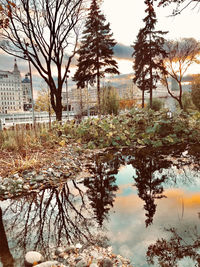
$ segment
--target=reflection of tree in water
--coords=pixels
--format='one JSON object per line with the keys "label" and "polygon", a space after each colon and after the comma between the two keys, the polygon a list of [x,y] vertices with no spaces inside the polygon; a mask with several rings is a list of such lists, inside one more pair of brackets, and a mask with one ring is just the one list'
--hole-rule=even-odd
{"label": "reflection of tree in water", "polygon": [[168,168],[171,164],[171,162],[163,159],[162,157],[155,157],[154,155],[150,155],[145,153],[137,152],[139,153],[135,153],[135,159],[131,162],[132,166],[136,169],[135,184],[138,190],[138,196],[145,201],[144,209],[147,210],[145,214],[147,218],[146,217],[145,223],[147,228],[153,221],[153,217],[156,211],[155,199],[159,199],[165,197],[162,193],[163,193],[163,184],[167,178],[166,175],[161,174],[155,171],[160,171],[164,168]]}
{"label": "reflection of tree in water", "polygon": [[[156,207],[155,200],[165,197],[163,194],[164,189],[163,184],[176,184],[178,175],[177,175],[176,170],[184,172],[180,178],[182,183],[191,182],[192,177],[188,177],[184,168],[190,164],[190,170],[197,171],[197,163],[199,160],[197,153],[193,153],[193,149],[190,148],[188,154],[188,160],[185,160],[183,153],[187,149],[186,146],[176,146],[176,147],[156,149],[151,149],[147,148],[141,149],[123,149],[119,151],[112,150],[105,152],[96,158],[95,165],[91,172],[97,175],[92,178],[85,180],[85,185],[89,188],[87,192],[98,221],[100,225],[101,225],[109,210],[109,206],[112,206],[113,200],[110,203],[106,202],[106,196],[104,201],[104,197],[106,194],[111,196],[112,191],[117,191],[112,189],[115,179],[111,175],[119,173],[118,172],[120,165],[131,164],[136,169],[135,184],[138,190],[138,196],[145,201],[144,209],[146,210],[146,227],[153,223],[153,217],[156,211]],[[173,162],[173,158],[178,158],[177,163]],[[176,168],[172,168],[173,165]]]}
{"label": "reflection of tree in water", "polygon": [[[85,202],[83,192],[73,180],[73,188],[69,186],[67,183],[59,188],[46,189],[38,193],[32,194],[14,201],[11,200],[10,205],[5,209],[3,218],[5,222],[7,235],[10,235],[9,238],[15,246],[15,250],[23,251],[24,252],[28,249],[39,250],[43,251],[44,255],[48,255],[51,245],[58,246],[62,244],[63,241],[66,246],[67,243],[82,242],[94,243],[94,237],[91,228],[93,224],[92,221],[92,214],[89,212],[88,207]],[[8,212],[8,217],[5,216]]]}
{"label": "reflection of tree in water", "polygon": [[7,238],[4,227],[2,217],[2,210],[0,207],[0,258],[3,265],[3,267],[14,267],[14,260],[9,248]]}
{"label": "reflection of tree in water", "polygon": [[88,178],[84,179],[84,185],[88,188],[86,192],[90,201],[90,205],[92,206],[96,219],[100,226],[102,226],[104,221],[107,217],[108,212],[113,205],[114,199],[117,196],[113,193],[118,190],[118,186],[115,184],[116,178],[112,175],[117,174],[119,166],[119,161],[114,160],[108,161],[109,156],[108,154],[105,158],[99,157],[96,161],[94,167],[90,168],[91,173],[94,173],[95,176]]}
{"label": "reflection of tree in water", "polygon": [[150,264],[154,264],[156,261],[160,266],[171,267],[182,266],[177,263],[186,257],[191,258],[195,263],[190,266],[200,266],[200,251],[199,253],[200,245],[200,235],[198,232],[197,227],[188,230],[189,227],[187,227],[183,234],[179,234],[176,228],[165,229],[170,232],[171,236],[168,240],[162,238],[157,240],[155,244],[150,245],[146,254],[147,262]]}

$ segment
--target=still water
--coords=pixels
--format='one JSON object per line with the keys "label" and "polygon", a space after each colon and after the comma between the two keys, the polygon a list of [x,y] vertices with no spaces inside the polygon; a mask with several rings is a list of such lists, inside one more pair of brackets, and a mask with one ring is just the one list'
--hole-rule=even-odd
{"label": "still water", "polygon": [[27,250],[35,250],[40,251],[48,258],[51,252],[52,247],[70,243],[78,243],[97,244],[105,246],[112,245],[114,253],[130,258],[134,266],[176,266],[187,267],[200,266],[200,147],[194,146],[192,147],[179,147],[153,150],[145,149],[133,149],[109,150],[97,156],[92,165],[88,166],[91,176],[77,180],[71,180],[56,187],[42,190],[38,193],[34,193],[15,199],[0,202],[0,266],[7,266],[14,267],[23,266],[23,256]]}

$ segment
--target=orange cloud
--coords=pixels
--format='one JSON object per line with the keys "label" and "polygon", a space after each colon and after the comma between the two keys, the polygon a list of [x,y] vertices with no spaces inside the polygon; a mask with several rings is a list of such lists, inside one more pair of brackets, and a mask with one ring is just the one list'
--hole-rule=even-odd
{"label": "orange cloud", "polygon": [[136,195],[130,194],[132,195],[124,196],[118,196],[116,199],[114,206],[117,211],[121,213],[133,213],[134,211],[143,209],[143,205],[144,205],[143,201]]}

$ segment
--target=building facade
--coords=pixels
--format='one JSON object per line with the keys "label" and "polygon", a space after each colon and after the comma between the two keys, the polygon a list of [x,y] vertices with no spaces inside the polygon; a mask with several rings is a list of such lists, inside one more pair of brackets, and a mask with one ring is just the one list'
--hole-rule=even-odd
{"label": "building facade", "polygon": [[31,92],[30,81],[27,76],[23,81],[22,81],[20,72],[17,65],[16,59],[15,59],[13,71],[6,71],[0,70],[0,113],[4,114],[11,113],[20,112],[24,111],[25,104],[30,103],[31,103]]}

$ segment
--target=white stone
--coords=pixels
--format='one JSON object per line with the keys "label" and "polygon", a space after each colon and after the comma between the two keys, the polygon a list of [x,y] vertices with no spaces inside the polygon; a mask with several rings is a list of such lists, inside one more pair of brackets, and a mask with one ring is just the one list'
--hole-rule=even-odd
{"label": "white stone", "polygon": [[79,243],[74,246],[78,249],[82,248],[82,245]]}
{"label": "white stone", "polygon": [[34,251],[30,251],[26,253],[25,256],[25,266],[28,266],[26,265],[30,266],[30,264],[37,263],[41,263],[43,261],[43,257],[41,253]]}
{"label": "white stone", "polygon": [[65,266],[61,264],[57,261],[48,261],[41,263],[34,266],[41,267],[48,267],[57,266],[60,265],[58,266],[63,267]]}

